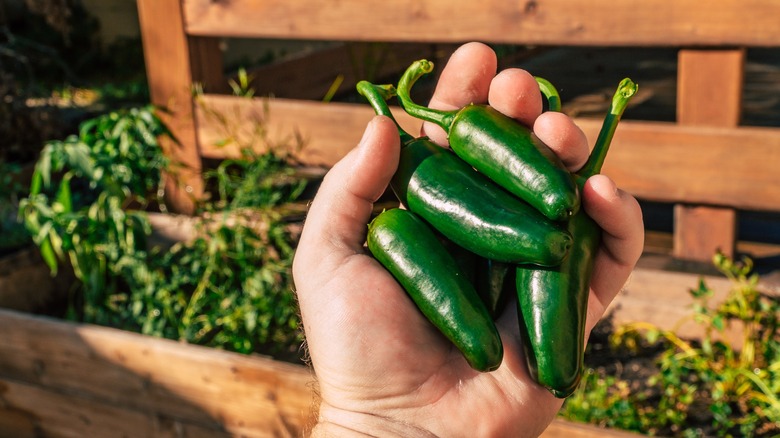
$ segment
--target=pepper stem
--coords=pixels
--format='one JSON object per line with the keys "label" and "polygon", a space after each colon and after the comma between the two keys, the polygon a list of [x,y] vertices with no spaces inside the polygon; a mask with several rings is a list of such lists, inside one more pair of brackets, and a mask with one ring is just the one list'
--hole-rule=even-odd
{"label": "pepper stem", "polygon": [[632,97],[635,95],[638,89],[638,85],[629,78],[625,78],[620,83],[613,97],[609,112],[606,116],[602,125],[600,132],[593,149],[586,163],[578,173],[582,177],[587,178],[596,174],[600,173],[613,137],[623,113]]}
{"label": "pepper stem", "polygon": [[414,103],[410,96],[410,91],[415,82],[422,76],[431,72],[434,66],[432,62],[423,59],[413,62],[407,69],[401,77],[398,84],[397,93],[398,100],[405,111],[412,116],[422,120],[434,123],[441,127],[448,133],[457,111],[446,111],[436,110]]}
{"label": "pepper stem", "polygon": [[394,117],[386,101],[396,95],[396,91],[393,85],[376,85],[364,80],[356,85],[357,91],[366,98],[377,115],[383,115],[388,117],[395,123],[401,140],[401,144],[405,144],[415,138],[400,127],[397,121]]}
{"label": "pepper stem", "polygon": [[560,96],[557,90],[553,84],[549,81],[541,77],[535,76],[536,81],[540,88],[542,95],[546,98],[548,105],[548,111],[561,112],[561,101]]}

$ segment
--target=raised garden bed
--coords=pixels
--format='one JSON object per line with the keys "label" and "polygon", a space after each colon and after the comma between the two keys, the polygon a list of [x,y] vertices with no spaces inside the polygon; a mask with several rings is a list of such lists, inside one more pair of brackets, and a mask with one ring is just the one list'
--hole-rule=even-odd
{"label": "raised garden bed", "polygon": [[[175,436],[198,437],[299,437],[312,425],[312,413],[316,407],[316,383],[308,367],[271,360],[257,355],[248,356],[139,335],[115,329],[72,323],[0,309],[0,404],[0,436],[17,438],[38,437],[111,437],[142,438]],[[548,438],[609,437],[629,437],[637,435],[556,420],[543,436]]]}

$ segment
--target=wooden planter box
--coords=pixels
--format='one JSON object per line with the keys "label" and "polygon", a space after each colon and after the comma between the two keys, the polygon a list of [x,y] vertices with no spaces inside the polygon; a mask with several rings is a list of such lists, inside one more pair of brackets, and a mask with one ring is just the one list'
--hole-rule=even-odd
{"label": "wooden planter box", "polygon": [[[309,368],[256,355],[249,356],[87,324],[78,324],[30,314],[45,299],[55,282],[33,248],[5,261],[0,280],[4,308],[16,302],[15,310],[0,308],[0,438],[51,437],[288,437],[305,435],[316,411],[316,380]],[[680,304],[684,289],[695,284],[696,279],[690,274],[674,274],[647,267],[637,269],[630,285],[613,305],[612,311],[615,322],[643,320],[670,327],[686,312]],[[191,216],[151,215],[156,237],[162,242],[193,238],[196,226]],[[545,433],[544,437],[629,437],[637,435],[556,420]],[[725,280],[713,277],[708,279],[720,291],[726,291]],[[660,284],[668,285],[661,297],[649,294]],[[45,291],[32,301],[29,296],[32,286]],[[683,327],[681,333],[697,334]]]}
{"label": "wooden planter box", "polygon": [[[126,438],[175,437],[301,437],[310,425],[316,402],[314,377],[308,368],[257,356],[248,356],[165,340],[98,326],[70,323],[8,310],[0,310],[0,437],[122,437]],[[631,437],[636,435],[556,420],[544,435],[549,438],[564,437]]]}
{"label": "wooden planter box", "polygon": [[[284,437],[305,435],[316,407],[316,381],[308,367],[273,360],[256,355],[248,356],[86,324],[77,324],[0,308],[0,437],[174,437]],[[686,312],[685,289],[694,285],[697,277],[639,266],[630,284],[614,303],[611,310],[616,323],[634,320],[650,321],[670,329]],[[544,437],[628,437],[637,435],[556,420],[545,433]],[[707,277],[708,283],[720,294],[728,289],[727,281],[717,277]],[[681,326],[678,334],[696,336],[695,327]]]}
{"label": "wooden planter box", "polygon": [[299,436],[307,423],[313,402],[311,374],[306,368],[263,358],[240,355],[96,326],[74,324],[0,309],[0,437],[174,437],[232,437]]}

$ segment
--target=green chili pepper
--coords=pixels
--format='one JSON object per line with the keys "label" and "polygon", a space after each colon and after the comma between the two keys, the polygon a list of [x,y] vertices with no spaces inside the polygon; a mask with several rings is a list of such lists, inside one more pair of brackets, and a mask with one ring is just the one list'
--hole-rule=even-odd
{"label": "green chili pepper", "polygon": [[410,97],[410,88],[420,77],[432,71],[434,65],[428,60],[418,60],[411,64],[400,79],[397,92],[400,103],[406,112],[415,117],[437,124],[447,132],[450,146],[455,154],[504,188],[527,202],[552,220],[565,220],[578,210],[580,199],[577,186],[571,175],[556,154],[529,129],[489,106],[472,104],[455,111],[440,111],[415,104]]}
{"label": "green chili pepper", "polygon": [[[548,268],[520,266],[516,269],[516,284],[518,299],[518,308],[527,360],[531,374],[538,383],[547,388],[558,398],[568,397],[577,387],[581,377],[584,349],[585,323],[592,270],[595,256],[601,241],[601,229],[582,209],[569,220],[568,229],[574,240],[574,245],[560,266]],[[624,79],[619,85],[593,150],[586,164],[576,175],[577,183],[581,190],[587,178],[600,172],[617,125],[630,99],[637,91],[637,85],[629,79]]]}
{"label": "green chili pepper", "polygon": [[[458,245],[480,256],[493,260],[516,263],[532,263],[544,266],[558,265],[567,252],[571,243],[571,237],[557,224],[552,222],[531,206],[502,189],[449,151],[435,144],[425,137],[414,138],[399,127],[402,144],[399,166],[391,182],[391,188],[403,204],[430,224],[440,233]],[[365,96],[377,113],[393,118],[385,100],[396,91],[391,85],[378,86],[362,80],[358,85],[359,92]]]}
{"label": "green chili pepper", "polygon": [[432,324],[459,349],[471,367],[479,371],[492,371],[499,367],[503,358],[503,347],[500,336],[491,316],[472,285],[461,271],[456,261],[445,249],[429,226],[412,212],[400,209],[391,209],[381,213],[370,223],[367,238],[368,248],[374,257],[391,273],[411,298],[417,307]]}
{"label": "green chili pepper", "polygon": [[476,262],[474,285],[483,302],[494,319],[498,318],[505,307],[515,288],[515,272],[514,265],[484,258],[479,258]]}

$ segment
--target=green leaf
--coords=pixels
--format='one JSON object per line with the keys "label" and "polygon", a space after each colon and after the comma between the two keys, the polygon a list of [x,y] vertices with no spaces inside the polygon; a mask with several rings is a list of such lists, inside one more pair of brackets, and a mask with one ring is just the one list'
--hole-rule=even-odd
{"label": "green leaf", "polygon": [[647,330],[645,333],[645,337],[648,343],[655,344],[659,338],[660,334],[658,330],[650,329],[652,330]]}
{"label": "green leaf", "polygon": [[725,324],[723,315],[717,314],[711,319],[711,323],[713,327],[722,332],[724,330],[724,326]]}
{"label": "green leaf", "polygon": [[58,262],[57,257],[52,247],[51,241],[47,238],[40,242],[39,247],[41,255],[44,261],[49,268],[50,272],[53,277],[57,275],[58,271]]}
{"label": "green leaf", "polygon": [[63,213],[71,213],[73,210],[72,195],[71,193],[70,182],[72,175],[69,171],[62,179],[56,198],[56,202],[60,204],[62,208]]}
{"label": "green leaf", "polygon": [[42,188],[44,180],[43,174],[41,169],[37,165],[32,176],[31,184],[30,189],[30,196],[33,196],[39,194]]}
{"label": "green leaf", "polygon": [[699,282],[698,287],[694,289],[690,289],[689,291],[694,298],[698,298],[709,297],[713,295],[713,291],[708,287],[704,279],[705,278],[700,278]]}

